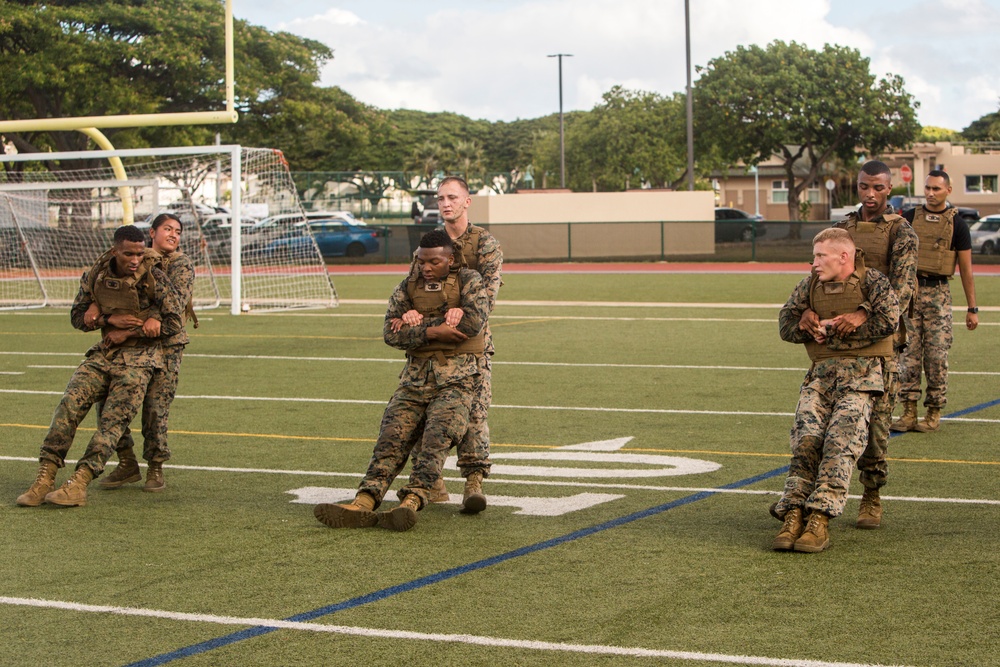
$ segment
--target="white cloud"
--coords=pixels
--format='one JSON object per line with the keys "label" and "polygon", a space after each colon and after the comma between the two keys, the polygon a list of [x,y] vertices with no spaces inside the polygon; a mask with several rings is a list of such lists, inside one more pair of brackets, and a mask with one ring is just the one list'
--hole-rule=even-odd
{"label": "white cloud", "polygon": [[[384,0],[378,3],[344,0],[336,10],[317,0],[304,0],[295,6],[301,16],[281,23],[280,28],[327,43],[336,55],[323,71],[323,85],[338,85],[365,102],[379,107],[447,111],[493,120],[537,117],[558,111],[558,66],[547,55],[559,52],[574,54],[563,62],[564,109],[591,109],[614,84],[671,95],[686,86],[684,0],[507,0],[503,2],[444,0],[431,4],[409,0]],[[817,50],[827,43],[854,47],[871,60],[872,72],[881,77],[889,73],[903,75],[907,90],[922,102],[917,115],[923,123],[961,129],[998,106],[995,65],[1000,59],[1000,0],[883,0],[873,15],[870,0],[764,0],[700,0],[690,3],[693,66],[704,65],[741,45],[766,45],[776,39],[798,42]],[[265,2],[249,0],[261,12],[271,11]]]}

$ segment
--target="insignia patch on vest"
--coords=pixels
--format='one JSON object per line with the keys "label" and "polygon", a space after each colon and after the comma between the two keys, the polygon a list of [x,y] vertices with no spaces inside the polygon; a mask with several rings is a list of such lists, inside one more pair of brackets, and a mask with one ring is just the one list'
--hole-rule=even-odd
{"label": "insignia patch on vest", "polygon": [[929,222],[938,222],[942,219],[940,215],[932,214],[925,214],[925,219]]}
{"label": "insignia patch on vest", "polygon": [[425,291],[430,292],[438,292],[442,291],[442,283],[438,282],[429,282],[425,284]]}
{"label": "insignia patch on vest", "polygon": [[104,280],[104,284],[107,289],[116,290],[121,289],[122,285],[122,281],[117,279],[111,278],[107,278]]}
{"label": "insignia patch on vest", "polygon": [[857,223],[857,229],[861,232],[872,233],[876,228],[878,223],[867,221],[860,221],[860,219]]}
{"label": "insignia patch on vest", "polygon": [[827,282],[822,284],[823,288],[825,294],[843,294],[845,291],[845,283],[841,282]]}

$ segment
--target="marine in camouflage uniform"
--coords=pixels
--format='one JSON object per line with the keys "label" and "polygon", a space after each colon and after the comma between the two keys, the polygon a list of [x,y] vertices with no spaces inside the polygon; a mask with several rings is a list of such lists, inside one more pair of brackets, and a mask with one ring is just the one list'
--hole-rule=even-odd
{"label": "marine in camouflage uniform", "polygon": [[[165,368],[155,370],[145,393],[142,410],[143,459],[149,462],[163,463],[171,458],[167,437],[169,410],[178,386],[179,372],[185,347],[190,341],[186,328],[182,326],[179,332],[160,340]],[[169,284],[174,290],[179,303],[187,304],[191,302],[195,278],[194,264],[189,256],[178,250],[162,257],[162,265]],[[120,458],[135,447],[131,429],[127,428],[116,448]]]}
{"label": "marine in camouflage uniform", "polygon": [[[813,363],[802,384],[790,441],[792,457],[782,496],[772,511],[786,523],[773,544],[775,549],[813,552],[825,549],[828,544],[826,521],[843,513],[852,472],[857,459],[867,445],[868,427],[875,398],[884,392],[884,365],[893,352],[891,338],[898,325],[899,315],[898,301],[887,278],[876,270],[855,269],[853,244],[833,246],[844,238],[844,231],[830,229],[817,236],[817,254],[826,247],[849,247],[849,274],[836,280],[819,274],[803,279],[794,290],[779,314],[780,335],[784,341],[806,345]],[[868,313],[866,321],[847,335],[837,334],[834,317],[854,310],[860,306]],[[820,314],[825,334],[817,338],[799,323],[806,309],[812,309]]]}
{"label": "marine in camouflage uniform", "polygon": [[[887,204],[887,198],[891,188],[891,176],[887,166],[877,161],[870,161],[863,166],[858,178],[858,197],[863,202],[858,212],[850,214],[846,220],[836,223],[835,227],[846,229],[851,235],[857,247],[863,251],[865,266],[875,269],[887,276],[899,302],[901,314],[908,311],[916,286],[916,272],[918,239],[912,228],[901,216],[895,215]],[[901,320],[895,336],[894,354],[884,366],[884,391],[873,404],[868,446],[858,461],[859,478],[865,489],[857,527],[868,528],[879,527],[881,518],[880,488],[886,484],[888,472],[887,455],[892,416],[899,385],[899,356],[906,343],[905,326]]]}
{"label": "marine in camouflage uniform", "polygon": [[[485,353],[480,360],[480,372],[471,408],[469,426],[457,449],[458,459],[457,464],[463,477],[468,477],[472,472],[480,471],[484,478],[488,477],[491,465],[489,444],[490,440],[487,418],[492,398],[491,379],[491,359],[495,352],[491,330],[487,321],[484,331],[485,337]],[[499,243],[489,232],[470,223],[462,234],[454,239],[456,255],[460,256],[462,265],[476,271],[481,275],[488,302],[487,318],[492,312],[502,280],[501,275],[503,258]]]}
{"label": "marine in camouflage uniform", "polygon": [[[468,185],[462,178],[450,177],[441,181],[437,196],[444,223],[443,227],[453,242],[456,256],[460,265],[477,271],[482,277],[489,301],[489,314],[493,310],[499,289],[502,285],[502,266],[503,258],[499,243],[488,231],[469,222],[467,210],[470,202]],[[482,492],[481,482],[490,472],[488,413],[492,398],[492,357],[495,351],[488,321],[485,329],[486,351],[479,361],[480,373],[471,410],[469,428],[457,449],[457,465],[466,482],[463,493],[462,512],[477,513],[486,509],[486,497]],[[438,479],[431,496],[431,502],[447,501],[450,497],[443,479]],[[418,442],[415,451],[420,451]]]}
{"label": "marine in camouflage uniform", "polygon": [[[479,273],[454,265],[451,241],[441,229],[424,235],[419,251],[448,247],[450,269],[436,279],[409,276],[398,285],[390,299],[384,322],[384,339],[387,344],[407,353],[407,362],[400,376],[400,383],[384,411],[379,434],[366,474],[359,486],[357,498],[352,504],[320,504],[313,510],[318,520],[332,527],[370,527],[377,523],[398,530],[407,530],[415,521],[415,512],[427,504],[434,484],[439,479],[448,450],[460,442],[467,430],[484,350],[483,330],[488,316],[489,301]],[[412,453],[414,466],[408,482],[399,492],[401,512],[375,513],[396,476],[401,472]],[[461,308],[461,318],[455,327],[465,342],[439,342],[436,331],[446,326],[446,313],[453,308]],[[424,316],[420,323],[412,326],[403,324],[402,316],[415,309]],[[422,295],[421,293],[440,293],[445,298]],[[437,301],[433,307],[426,305],[432,299]]]}
{"label": "marine in camouflage uniform", "polygon": [[[97,322],[103,329],[104,338],[86,352],[85,359],[73,374],[57,407],[41,448],[39,460],[41,465],[35,484],[17,500],[19,505],[38,506],[43,500],[64,505],[82,505],[86,503],[86,485],[101,474],[125,428],[137,414],[153,371],[165,367],[158,339],[145,338],[140,327],[131,328],[123,342],[112,341],[112,331],[121,331],[110,324],[106,315]],[[180,331],[183,308],[163,272],[153,258],[146,258],[140,267],[145,269],[146,276],[132,288],[139,307],[125,315],[154,318],[160,320],[160,337],[169,337]],[[104,408],[99,417],[98,428],[77,464],[73,477],[59,490],[42,495],[41,491],[53,485],[56,468],[63,467],[78,426],[97,401],[104,401]],[[86,324],[84,316],[94,302],[89,274],[85,272],[71,310],[71,324],[79,330],[90,331],[97,327]],[[113,289],[118,289],[132,273],[118,267],[122,260],[116,256],[110,260],[104,281]],[[140,230],[131,228],[125,234],[115,231],[116,248],[120,237],[139,249],[141,257],[143,238]],[[74,484],[77,491],[82,486],[82,496],[74,493],[69,501],[62,497],[63,491]]]}
{"label": "marine in camouflage uniform", "polygon": [[[951,291],[949,281],[958,265],[967,304],[965,323],[968,330],[975,330],[978,325],[978,312],[972,266],[971,236],[968,225],[946,201],[951,191],[950,177],[945,171],[934,170],[928,173],[925,183],[926,204],[902,214],[914,227],[920,239],[918,266],[918,284],[911,314],[905,319],[909,344],[902,355],[899,399],[903,406],[903,416],[890,426],[893,431],[931,432],[939,429],[941,409],[947,404],[948,355],[953,342],[953,320]],[[925,418],[918,422],[916,405],[921,397],[921,370],[927,374],[927,386],[924,406],[928,409]]]}

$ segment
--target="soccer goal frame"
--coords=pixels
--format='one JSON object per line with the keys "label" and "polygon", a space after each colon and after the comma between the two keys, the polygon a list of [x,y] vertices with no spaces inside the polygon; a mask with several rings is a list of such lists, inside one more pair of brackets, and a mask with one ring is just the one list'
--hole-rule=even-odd
{"label": "soccer goal frame", "polygon": [[[268,289],[272,291],[274,282],[280,285],[283,275],[289,284],[289,297],[268,295],[247,295],[245,284],[244,244],[243,240],[244,202],[243,189],[251,185],[244,181],[244,156],[275,155],[284,172],[280,174],[283,184],[281,210],[301,213],[302,209],[287,170],[287,164],[279,151],[268,149],[249,149],[236,144],[207,146],[178,147],[0,155],[0,162],[70,161],[75,160],[157,158],[163,159],[188,157],[192,160],[204,159],[208,156],[228,157],[230,188],[229,197],[229,234],[230,312],[235,315],[252,310],[275,310],[299,307],[313,308],[335,307],[339,304],[336,291],[323,259],[306,225],[297,231],[299,237],[294,239],[297,256],[284,259],[282,264],[252,266],[260,280],[270,279]],[[7,193],[51,189],[115,188],[120,192],[129,192],[132,186],[149,182],[150,176],[143,178],[132,175],[125,180],[104,177],[99,181],[71,181],[69,187],[57,181],[30,183],[5,179],[0,185],[0,197]],[[48,302],[38,265],[28,249],[30,265],[40,283],[43,299]],[[275,180],[273,168],[262,181]],[[200,218],[196,230],[204,243]],[[158,202],[154,202],[154,213],[163,211]],[[209,276],[215,285],[210,261],[208,261]],[[17,233],[24,243],[24,233],[19,227]],[[308,287],[300,289],[295,283],[308,283]],[[189,191],[186,200],[194,205]],[[15,214],[8,201],[6,206]]]}

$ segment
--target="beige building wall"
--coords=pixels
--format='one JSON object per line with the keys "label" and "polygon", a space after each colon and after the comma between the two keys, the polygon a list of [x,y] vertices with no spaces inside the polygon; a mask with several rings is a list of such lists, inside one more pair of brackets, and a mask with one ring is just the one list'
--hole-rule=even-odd
{"label": "beige building wall", "polygon": [[[953,205],[979,209],[981,215],[1000,213],[1000,192],[993,192],[966,191],[966,176],[992,177],[995,182],[1000,176],[1000,155],[993,153],[967,153],[964,146],[951,144],[947,142],[938,142],[934,144],[918,144],[914,146],[913,176],[912,187],[914,195],[923,195],[923,185],[928,171],[941,167],[948,173],[953,189],[952,194],[949,199]],[[894,183],[899,182],[894,177]]]}
{"label": "beige building wall", "polygon": [[486,225],[502,244],[506,256],[529,259],[551,257],[553,248],[570,248],[573,258],[632,257],[664,254],[702,254],[714,252],[714,196],[712,192],[633,191],[614,193],[524,193],[509,195],[473,196],[469,216],[472,223]]}

